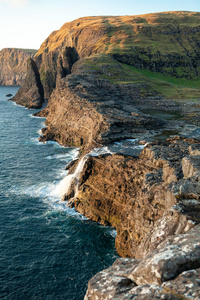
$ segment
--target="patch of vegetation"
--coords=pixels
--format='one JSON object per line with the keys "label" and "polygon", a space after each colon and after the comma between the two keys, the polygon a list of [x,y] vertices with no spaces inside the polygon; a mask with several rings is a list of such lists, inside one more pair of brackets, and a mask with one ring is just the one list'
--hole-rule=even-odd
{"label": "patch of vegetation", "polygon": [[173,99],[200,99],[200,80],[197,76],[195,79],[189,80],[188,80],[184,78],[177,78],[172,76],[166,75],[164,75],[160,73],[154,73],[150,71],[146,70],[140,70],[131,66],[126,65],[126,68],[128,68],[132,74],[142,76],[144,81],[148,82],[153,88],[161,94],[168,98]]}
{"label": "patch of vegetation", "polygon": [[140,92],[141,96],[146,97],[155,94],[161,95],[169,99],[200,99],[200,80],[197,76],[194,80],[188,80],[184,78],[177,78],[172,76],[166,75],[159,73],[154,73],[148,70],[141,70],[131,66],[124,64],[120,63],[114,59],[109,55],[102,54],[98,54],[84,59],[81,67],[85,69],[88,73],[92,71],[101,78],[108,80],[113,84],[132,84],[141,85]]}

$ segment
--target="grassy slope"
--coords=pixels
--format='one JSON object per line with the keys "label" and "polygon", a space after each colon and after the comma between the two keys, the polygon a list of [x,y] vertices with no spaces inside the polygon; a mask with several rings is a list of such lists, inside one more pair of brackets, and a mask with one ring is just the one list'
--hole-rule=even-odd
{"label": "grassy slope", "polygon": [[[66,23],[62,26],[60,30],[52,32],[52,33],[41,46],[38,51],[37,56],[41,54],[44,50],[48,48],[48,51],[52,51],[61,46],[66,39],[66,36],[72,34],[74,37],[84,29],[88,29],[96,31],[105,30],[101,37],[95,42],[94,52],[98,52],[110,54],[115,53],[125,53],[128,51],[133,51],[131,47],[150,47],[155,53],[158,49],[161,53],[180,52],[184,50],[178,42],[172,43],[170,35],[169,37],[167,31],[172,31],[177,32],[177,27],[181,29],[187,27],[192,28],[200,25],[200,13],[194,12],[165,12],[163,13],[158,13],[134,16],[105,16],[80,18],[72,22]],[[193,48],[186,38],[183,41],[188,50],[192,50]]]}
{"label": "grassy slope", "polygon": [[109,55],[102,54],[98,54],[84,59],[82,67],[86,73],[91,70],[96,71],[97,74],[100,74],[100,77],[107,79],[114,84],[127,84],[131,83],[138,84],[144,83],[147,85],[147,89],[141,87],[141,95],[145,96],[157,93],[166,97],[170,99],[200,99],[200,79],[196,80],[189,80],[182,78],[177,78],[170,76],[152,72],[147,70],[140,70],[131,66],[124,64],[120,63],[115,60]]}
{"label": "grassy slope", "polygon": [[[63,45],[76,47],[78,52],[86,48],[90,49],[90,55],[97,53],[101,53],[101,64],[110,64],[110,71],[112,68],[111,60],[107,61],[105,54],[112,55],[127,55],[134,58],[132,66],[120,65],[124,72],[115,72],[114,76],[106,75],[113,83],[142,82],[147,82],[151,88],[165,96],[172,99],[195,99],[200,98],[200,82],[198,72],[200,75],[200,66],[199,64],[200,50],[199,42],[200,38],[200,13],[194,12],[163,12],[144,15],[132,16],[115,16],[89,17],[81,18],[69,23],[64,24],[61,29],[52,33],[41,46],[35,57],[43,53],[48,53],[57,49],[61,49]],[[153,61],[158,62],[164,60],[168,61],[168,56],[173,55],[172,62],[177,58],[177,67],[169,66],[163,68],[160,73],[155,73],[141,67],[134,67],[134,63],[135,55],[138,55],[140,61],[149,63],[150,55]],[[191,66],[191,57],[197,60],[197,66],[193,68],[193,62]],[[190,65],[179,67],[179,63],[184,61]],[[95,68],[91,61],[89,66]],[[87,56],[83,52],[81,57]]]}

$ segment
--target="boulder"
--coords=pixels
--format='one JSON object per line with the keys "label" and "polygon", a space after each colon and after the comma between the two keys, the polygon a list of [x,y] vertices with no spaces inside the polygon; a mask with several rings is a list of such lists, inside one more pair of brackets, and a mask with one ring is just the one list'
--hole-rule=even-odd
{"label": "boulder", "polygon": [[167,281],[174,278],[184,271],[190,270],[194,268],[200,268],[200,225],[198,225],[187,233],[175,236],[170,236],[153,251],[148,254],[138,265],[129,277],[130,278],[139,285],[146,284],[156,284],[160,285],[162,282]]}
{"label": "boulder", "polygon": [[105,299],[122,300],[136,299],[140,300],[159,299],[169,300],[188,299],[199,299],[200,293],[200,239],[199,235],[200,231],[200,224],[184,234],[170,237],[164,242],[158,246],[158,248],[142,260],[130,259],[123,258],[117,259],[111,267],[98,273],[89,281],[87,291],[84,300],[100,300]]}

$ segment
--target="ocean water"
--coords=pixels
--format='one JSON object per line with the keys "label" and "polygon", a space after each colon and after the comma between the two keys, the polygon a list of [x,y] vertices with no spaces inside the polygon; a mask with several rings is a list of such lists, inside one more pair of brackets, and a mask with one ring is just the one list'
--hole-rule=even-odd
{"label": "ocean water", "polygon": [[115,232],[112,228],[105,227],[90,221],[66,206],[55,192],[60,182],[67,173],[64,169],[66,164],[76,157],[78,149],[70,148],[65,148],[53,142],[43,143],[38,142],[40,130],[44,125],[44,119],[31,116],[37,110],[29,110],[14,104],[5,95],[10,93],[14,95],[18,87],[0,87],[0,299],[34,299],[51,300],[63,299],[68,300],[83,299],[87,286],[88,280],[99,271],[109,266],[117,257],[114,246]]}

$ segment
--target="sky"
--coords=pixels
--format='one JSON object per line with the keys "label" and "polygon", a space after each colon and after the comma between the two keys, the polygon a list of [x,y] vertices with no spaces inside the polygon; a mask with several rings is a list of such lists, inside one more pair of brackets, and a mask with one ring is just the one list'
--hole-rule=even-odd
{"label": "sky", "polygon": [[200,0],[168,0],[164,1],[160,0],[0,0],[0,50],[3,48],[15,48],[38,49],[43,41],[47,38],[52,31],[57,30],[64,24],[80,17],[106,15],[134,15],[157,12],[168,11],[195,11],[200,12]]}

